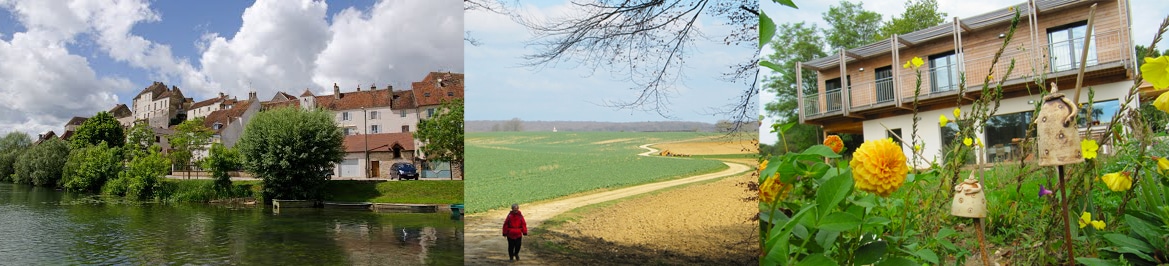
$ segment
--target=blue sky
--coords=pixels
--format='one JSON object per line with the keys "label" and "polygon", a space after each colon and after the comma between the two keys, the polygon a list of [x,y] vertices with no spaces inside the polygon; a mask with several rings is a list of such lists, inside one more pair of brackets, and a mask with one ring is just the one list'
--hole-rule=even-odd
{"label": "blue sky", "polygon": [[[1132,14],[1132,35],[1134,44],[1147,46],[1151,42],[1156,30],[1160,23],[1169,13],[1169,1],[1157,0],[1129,0]],[[772,17],[776,24],[791,23],[804,21],[816,23],[821,29],[827,28],[827,23],[823,21],[822,14],[827,12],[831,5],[838,5],[840,1],[818,1],[794,0],[799,9],[793,9],[776,4],[769,0],[760,1],[761,9]],[[977,1],[957,0],[938,0],[939,10],[948,14],[948,18],[953,17],[965,18],[985,13],[1016,4],[1025,3],[1025,0],[981,0]],[[882,14],[884,20],[888,21],[891,17],[900,15],[904,7],[904,0],[867,0],[862,2],[865,9]],[[778,140],[778,135],[769,132],[774,119],[768,117],[760,128],[760,143],[775,144]],[[763,92],[760,96],[761,104],[773,101],[776,97]],[[1169,48],[1169,39],[1163,39],[1157,46],[1162,50]],[[760,68],[761,77],[775,74],[766,68]],[[761,53],[768,54],[775,50],[765,46]],[[777,33],[777,38],[783,38],[782,33]],[[765,111],[760,107],[760,111],[763,115]]]}
{"label": "blue sky", "polygon": [[222,92],[242,98],[254,89],[262,100],[270,99],[277,90],[297,94],[309,89],[317,93],[331,92],[333,82],[346,91],[361,87],[393,85],[397,90],[408,89],[411,82],[420,80],[430,71],[463,72],[463,26],[462,3],[453,0],[439,1],[374,0],[212,1],[80,0],[54,1],[19,0],[0,0],[0,86],[0,135],[12,131],[22,131],[34,135],[50,130],[61,131],[65,121],[74,116],[88,116],[119,103],[128,104],[137,93],[156,80],[181,88],[186,96],[201,100]]}
{"label": "blue sky", "polygon": [[[523,67],[523,55],[532,53],[534,48],[525,45],[533,37],[528,30],[505,16],[481,11],[468,11],[466,30],[482,44],[478,46],[466,46],[467,82],[472,85],[466,91],[466,120],[504,120],[515,118],[531,121],[539,120],[604,121],[696,121],[712,123],[729,117],[712,113],[712,108],[717,109],[733,102],[746,85],[722,80],[722,74],[729,71],[729,66],[751,59],[755,52],[750,45],[738,46],[726,46],[720,41],[731,29],[723,20],[707,16],[700,18],[699,27],[707,39],[699,39],[692,48],[693,57],[689,58],[684,71],[686,78],[674,83],[670,107],[665,117],[655,112],[623,110],[602,105],[610,101],[627,101],[638,95],[631,84],[622,80],[628,78],[628,73],[614,73],[606,69],[600,69],[594,72],[589,67],[578,67],[574,61],[542,68]],[[525,2],[519,9],[525,15],[538,19],[560,17],[570,10],[566,1]]]}

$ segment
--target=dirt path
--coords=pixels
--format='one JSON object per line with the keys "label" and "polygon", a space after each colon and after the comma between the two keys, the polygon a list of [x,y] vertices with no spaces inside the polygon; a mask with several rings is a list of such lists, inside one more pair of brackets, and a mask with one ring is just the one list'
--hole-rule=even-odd
{"label": "dirt path", "polygon": [[[497,265],[501,264],[518,265],[557,265],[557,263],[542,261],[526,248],[521,252],[521,261],[515,262],[508,262],[506,253],[507,245],[506,240],[501,233],[501,224],[509,210],[503,209],[465,216],[464,261],[465,265]],[[541,203],[520,205],[530,230],[542,225],[544,221],[573,209],[585,206],[619,199],[675,186],[735,175],[752,169],[742,164],[724,162],[729,168],[722,171],[673,180],[641,185],[591,194],[559,199]],[[647,144],[639,147],[650,150],[640,155],[647,156],[657,151],[647,146],[654,144]]]}

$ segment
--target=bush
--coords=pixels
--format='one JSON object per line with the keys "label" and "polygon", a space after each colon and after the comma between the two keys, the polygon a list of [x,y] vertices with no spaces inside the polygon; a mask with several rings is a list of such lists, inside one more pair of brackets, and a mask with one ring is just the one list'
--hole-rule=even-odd
{"label": "bush", "polygon": [[62,187],[70,191],[82,191],[95,192],[99,191],[106,182],[115,178],[122,167],[121,158],[119,155],[119,148],[107,146],[106,142],[101,142],[97,145],[78,148],[72,151],[69,155],[63,169],[63,176],[61,182]]}
{"label": "bush", "polygon": [[263,180],[263,199],[320,199],[322,185],[328,180],[334,166],[342,160],[343,154],[342,144],[343,138],[341,130],[336,126],[332,113],[322,110],[307,111],[297,108],[280,108],[259,113],[248,124],[238,145],[239,150],[244,159],[244,168]]}
{"label": "bush", "polygon": [[56,186],[61,179],[63,167],[69,154],[69,146],[65,141],[57,139],[50,139],[32,147],[23,154],[18,157],[14,166],[13,183],[28,184],[40,186]]}
{"label": "bush", "polygon": [[203,168],[212,171],[212,176],[215,181],[215,189],[219,191],[226,191],[231,188],[231,181],[227,171],[237,170],[240,166],[240,156],[238,151],[234,149],[226,147],[220,143],[214,143],[211,148],[209,156],[202,161]]}
{"label": "bush", "polygon": [[159,199],[161,190],[160,180],[169,172],[170,161],[164,157],[156,150],[152,149],[147,155],[135,158],[129,163],[125,171],[119,173],[116,180],[112,180],[102,188],[102,192],[109,195],[122,196],[140,200]]}
{"label": "bush", "polygon": [[12,176],[14,173],[14,165],[17,159],[32,143],[30,136],[22,132],[11,132],[0,139],[0,181],[11,181]]}

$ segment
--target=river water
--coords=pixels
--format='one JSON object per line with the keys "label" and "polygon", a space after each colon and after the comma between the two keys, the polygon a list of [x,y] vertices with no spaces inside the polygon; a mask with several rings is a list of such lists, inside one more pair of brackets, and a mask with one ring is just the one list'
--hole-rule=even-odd
{"label": "river water", "polygon": [[148,264],[317,265],[440,265],[463,264],[463,221],[452,220],[449,214],[379,213],[356,211],[316,209],[284,209],[275,214],[270,207],[233,207],[198,204],[104,203],[88,195],[63,192],[51,189],[0,183],[0,265]]}

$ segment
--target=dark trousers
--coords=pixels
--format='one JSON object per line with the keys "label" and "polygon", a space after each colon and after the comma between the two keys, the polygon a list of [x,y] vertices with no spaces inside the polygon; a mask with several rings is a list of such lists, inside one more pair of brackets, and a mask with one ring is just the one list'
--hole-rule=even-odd
{"label": "dark trousers", "polygon": [[522,237],[520,238],[512,239],[508,238],[508,247],[509,259],[513,258],[518,260],[519,258],[519,253],[521,246],[522,242],[521,244]]}

